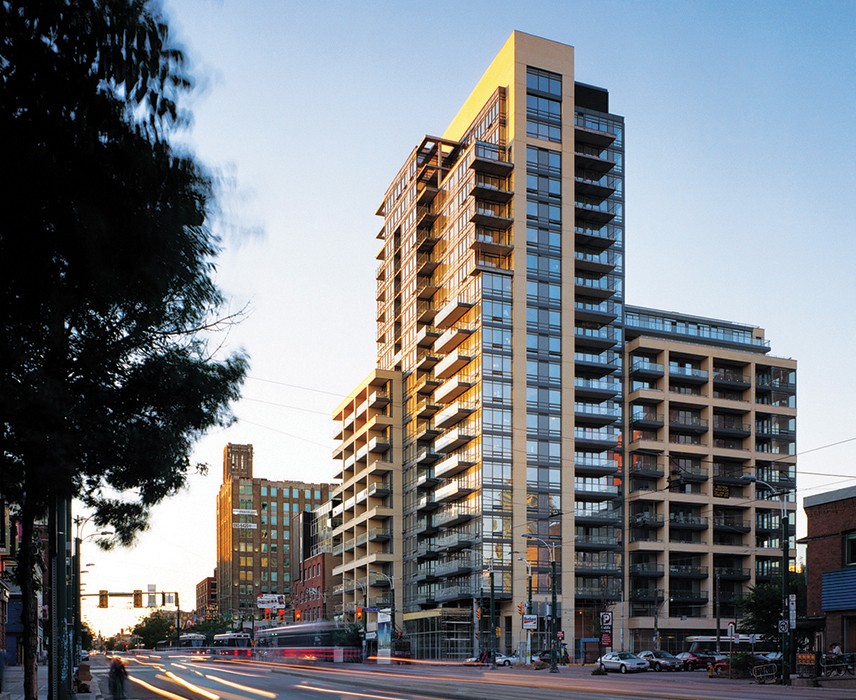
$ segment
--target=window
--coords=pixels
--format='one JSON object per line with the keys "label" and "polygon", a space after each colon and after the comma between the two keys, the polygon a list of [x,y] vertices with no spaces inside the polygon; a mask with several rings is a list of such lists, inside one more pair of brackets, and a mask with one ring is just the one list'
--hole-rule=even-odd
{"label": "window", "polygon": [[850,532],[844,534],[844,564],[849,566],[856,565],[856,531]]}

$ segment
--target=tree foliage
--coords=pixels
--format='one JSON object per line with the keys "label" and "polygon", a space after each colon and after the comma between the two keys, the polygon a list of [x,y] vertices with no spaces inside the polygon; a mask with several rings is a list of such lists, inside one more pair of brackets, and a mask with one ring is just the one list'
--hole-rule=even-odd
{"label": "tree foliage", "polygon": [[[243,354],[220,357],[206,343],[224,300],[214,281],[214,260],[221,246],[207,225],[217,184],[192,154],[179,151],[169,139],[186,121],[179,100],[192,86],[182,53],[170,40],[167,22],[146,0],[5,0],[0,6],[0,144],[6,175],[0,194],[3,219],[0,231],[0,494],[15,507],[23,527],[20,558],[27,629],[35,630],[35,611],[30,606],[35,536],[32,525],[59,499],[79,498],[95,512],[95,523],[115,530],[114,542],[128,544],[147,524],[150,507],[181,489],[192,467],[189,456],[194,441],[210,427],[230,423],[229,402],[237,398],[247,364]],[[34,697],[35,639],[25,632],[25,665],[32,670],[25,687],[26,698]]]}
{"label": "tree foliage", "polygon": [[154,611],[144,618],[132,629],[132,633],[140,638],[143,647],[149,649],[154,649],[158,641],[166,640],[172,635],[174,641],[175,629],[175,615],[159,611]]}
{"label": "tree foliage", "polygon": [[[741,632],[749,634],[759,634],[768,640],[776,640],[780,637],[777,627],[778,620],[782,619],[783,605],[782,591],[780,581],[773,583],[762,583],[755,586],[751,586],[740,602],[742,612],[740,617],[738,626]],[[788,593],[797,594],[797,611],[805,611],[806,599],[805,576],[800,573],[789,572],[788,581]]]}

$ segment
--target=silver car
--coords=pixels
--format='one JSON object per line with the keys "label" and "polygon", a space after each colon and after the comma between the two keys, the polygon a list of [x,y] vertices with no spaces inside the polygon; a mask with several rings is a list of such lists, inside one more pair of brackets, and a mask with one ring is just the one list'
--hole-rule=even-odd
{"label": "silver car", "polygon": [[673,671],[681,670],[683,667],[683,661],[668,652],[660,650],[654,650],[652,651],[643,651],[638,654],[639,657],[649,662],[649,666],[656,671],[660,671],[664,670]]}
{"label": "silver car", "polygon": [[618,671],[622,673],[647,671],[649,667],[649,662],[630,652],[620,651],[618,652],[610,652],[600,657],[597,661],[598,667],[603,671]]}

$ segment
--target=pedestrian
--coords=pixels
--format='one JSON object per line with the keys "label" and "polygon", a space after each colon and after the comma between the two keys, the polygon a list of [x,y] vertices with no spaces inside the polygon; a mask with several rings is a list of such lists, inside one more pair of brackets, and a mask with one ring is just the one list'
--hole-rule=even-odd
{"label": "pedestrian", "polygon": [[115,656],[111,663],[109,674],[109,682],[110,690],[113,700],[124,700],[125,696],[125,680],[127,676],[127,671],[121,659]]}
{"label": "pedestrian", "polygon": [[838,656],[842,655],[842,651],[840,646],[839,646],[838,642],[832,642],[829,647],[829,654],[833,656]]}

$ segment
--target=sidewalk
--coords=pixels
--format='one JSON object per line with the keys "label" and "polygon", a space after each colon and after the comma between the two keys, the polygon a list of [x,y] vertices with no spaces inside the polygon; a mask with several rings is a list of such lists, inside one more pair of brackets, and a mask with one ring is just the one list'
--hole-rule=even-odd
{"label": "sidewalk", "polygon": [[[23,688],[24,674],[22,665],[15,666],[6,666],[3,681],[3,691],[0,695],[0,700],[24,700]],[[38,665],[38,700],[48,700],[49,673],[47,665]],[[77,693],[75,697],[79,700],[101,700],[102,696],[97,677],[95,673],[90,684],[91,692],[87,694]]]}

